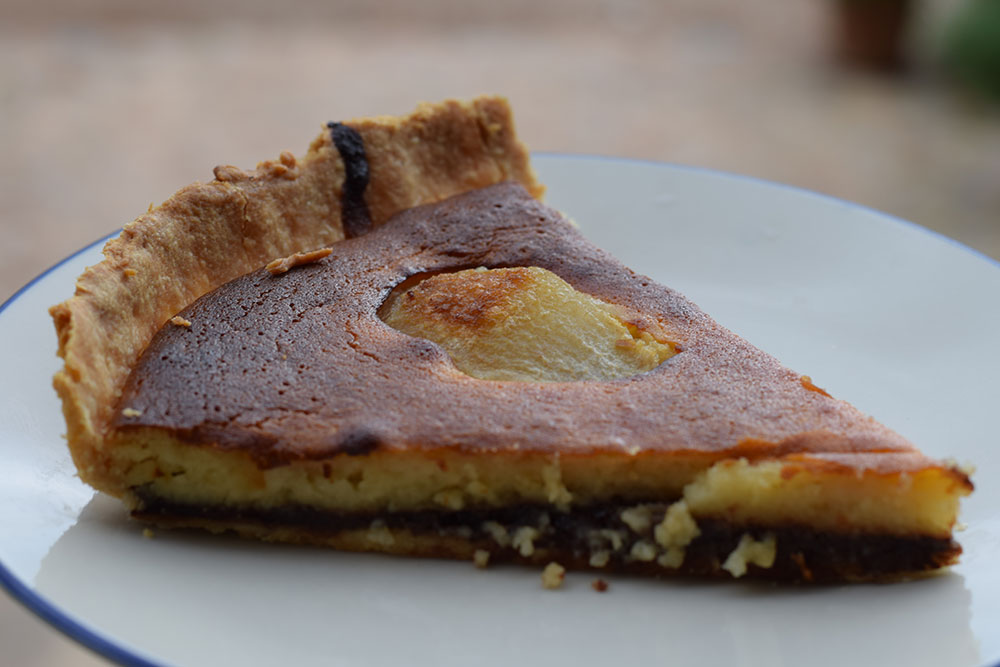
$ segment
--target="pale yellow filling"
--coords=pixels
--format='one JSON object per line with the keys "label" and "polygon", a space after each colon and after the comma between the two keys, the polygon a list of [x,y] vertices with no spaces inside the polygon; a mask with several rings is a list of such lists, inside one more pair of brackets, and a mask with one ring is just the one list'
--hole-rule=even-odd
{"label": "pale yellow filling", "polygon": [[800,523],[824,530],[845,531],[857,526],[898,534],[917,533],[945,537],[949,535],[958,510],[959,497],[969,494],[946,469],[931,468],[909,473],[879,474],[873,472],[839,471],[822,474],[822,464],[800,466],[776,461],[749,462],[743,458],[718,462],[685,488],[684,496],[692,515],[723,518],[737,524],[754,522],[765,516],[771,524]]}
{"label": "pale yellow filling", "polygon": [[577,290],[550,271],[535,266],[499,269],[476,269],[432,276],[394,295],[382,309],[383,320],[397,330],[436,342],[448,352],[456,367],[469,376],[487,380],[550,382],[563,381],[607,381],[631,376],[651,370],[675,353],[671,345],[627,320],[623,310]]}
{"label": "pale yellow filling", "polygon": [[[115,450],[121,476],[129,487],[147,486],[152,495],[179,502],[210,505],[245,505],[263,509],[295,504],[333,511],[375,512],[426,509],[485,508],[521,503],[550,504],[557,511],[618,498],[626,501],[683,500],[685,504],[667,515],[672,524],[655,526],[657,541],[665,548],[685,546],[698,526],[686,519],[715,518],[739,524],[778,525],[794,523],[837,532],[864,531],[949,537],[961,498],[969,491],[947,467],[932,467],[910,473],[884,473],[834,466],[820,460],[730,459],[714,463],[706,458],[626,456],[619,452],[561,457],[530,453],[483,457],[474,452],[443,450],[431,452],[375,452],[363,457],[338,456],[327,461],[301,461],[261,471],[247,455],[180,444],[152,429],[120,443]],[[643,526],[642,514],[633,510],[622,519],[622,528]]]}

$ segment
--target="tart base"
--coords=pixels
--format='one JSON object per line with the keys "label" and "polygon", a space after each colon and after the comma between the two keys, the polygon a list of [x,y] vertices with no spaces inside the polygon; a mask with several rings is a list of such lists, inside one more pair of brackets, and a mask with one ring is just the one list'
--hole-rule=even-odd
{"label": "tart base", "polygon": [[[527,505],[455,512],[434,511],[344,514],[292,507],[268,510],[174,504],[147,497],[131,515],[146,523],[168,528],[194,528],[271,541],[325,546],[353,552],[377,552],[405,556],[475,560],[477,552],[489,552],[489,562],[541,565],[555,561],[572,570],[586,570],[663,577],[679,575],[730,578],[734,576],[795,583],[888,582],[926,576],[956,562],[962,548],[948,537],[821,531],[792,524],[776,526],[740,525],[723,519],[697,518],[699,533],[683,550],[683,560],[675,565],[666,563],[666,551],[655,539],[655,528],[666,512],[669,503],[645,503],[637,506],[649,509],[651,524],[639,531],[622,520],[621,515],[638,505],[609,503],[565,512],[546,505]],[[772,558],[742,557],[745,543],[771,545]]]}

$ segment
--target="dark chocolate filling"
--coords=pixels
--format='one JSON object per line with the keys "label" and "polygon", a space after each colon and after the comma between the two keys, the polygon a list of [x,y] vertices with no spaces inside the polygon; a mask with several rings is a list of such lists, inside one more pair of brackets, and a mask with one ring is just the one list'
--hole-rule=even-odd
{"label": "dark chocolate filling", "polygon": [[370,179],[370,172],[362,137],[358,131],[345,124],[331,121],[328,125],[331,132],[331,138],[340,155],[345,167],[345,180],[343,186],[341,204],[343,229],[346,238],[353,238],[367,233],[372,227],[372,221],[364,195]]}
{"label": "dark chocolate filling", "polygon": [[[405,529],[413,533],[457,538],[491,552],[491,561],[548,561],[554,559],[572,568],[589,568],[592,554],[606,551],[608,558],[603,570],[655,575],[686,574],[730,577],[721,566],[746,533],[759,540],[772,533],[776,539],[775,563],[768,569],[749,563],[746,576],[781,581],[834,582],[846,580],[892,580],[938,569],[953,563],[962,550],[954,540],[927,536],[824,532],[797,525],[766,526],[733,524],[722,520],[698,518],[700,533],[686,548],[683,566],[675,569],[633,556],[633,546],[642,541],[663,552],[655,543],[653,528],[662,520],[669,503],[647,503],[650,513],[650,527],[638,532],[621,520],[621,512],[640,503],[605,503],[563,512],[546,505],[525,504],[498,508],[484,508],[453,511],[431,510],[380,513],[335,513],[302,506],[269,509],[205,506],[170,502],[154,496],[143,488],[133,489],[141,503],[133,516],[146,520],[184,523],[184,519],[259,526],[263,529],[296,526],[315,541],[345,531],[369,529],[376,520],[389,529]],[[538,529],[530,555],[523,555],[515,543],[500,543],[486,525],[491,522],[503,527],[510,537],[522,526]],[[617,549],[607,530],[615,531],[621,541]]]}

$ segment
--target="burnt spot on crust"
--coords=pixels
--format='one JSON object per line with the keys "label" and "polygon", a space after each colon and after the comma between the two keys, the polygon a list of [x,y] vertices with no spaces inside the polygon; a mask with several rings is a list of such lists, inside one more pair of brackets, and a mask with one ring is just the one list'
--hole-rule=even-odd
{"label": "burnt spot on crust", "polygon": [[370,179],[370,172],[362,137],[358,131],[340,122],[328,122],[332,140],[344,163],[345,173],[341,203],[343,228],[345,237],[352,238],[365,234],[372,228],[372,221],[364,195]]}
{"label": "burnt spot on crust", "polygon": [[333,448],[336,452],[345,454],[349,456],[362,456],[370,454],[379,448],[382,442],[381,438],[376,434],[366,430],[359,430],[350,432],[341,437],[337,438]]}

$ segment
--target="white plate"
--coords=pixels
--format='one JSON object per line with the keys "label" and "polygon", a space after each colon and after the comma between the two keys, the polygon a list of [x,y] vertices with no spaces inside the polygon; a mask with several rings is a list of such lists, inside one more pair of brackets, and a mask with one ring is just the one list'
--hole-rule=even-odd
{"label": "white plate", "polygon": [[638,270],[679,289],[723,323],[915,441],[929,454],[977,463],[976,492],[964,505],[963,562],[947,575],[904,584],[812,588],[611,578],[605,595],[591,590],[592,573],[571,574],[560,592],[542,591],[537,570],[507,567],[478,571],[469,563],[409,560],[163,532],[148,540],[115,501],[95,494],[77,480],[62,439],[63,423],[49,378],[59,365],[47,307],[69,296],[76,275],[99,258],[99,243],[63,262],[13,297],[0,314],[0,495],[0,580],[13,594],[64,632],[120,662],[196,665],[409,665],[629,664],[838,665],[982,665],[1000,660],[1000,457],[993,456],[1000,358],[995,347],[1000,325],[1000,265],[918,227],[851,204],[761,181],[676,166],[584,157],[539,156],[536,163],[551,204],[573,216],[589,237]]}

